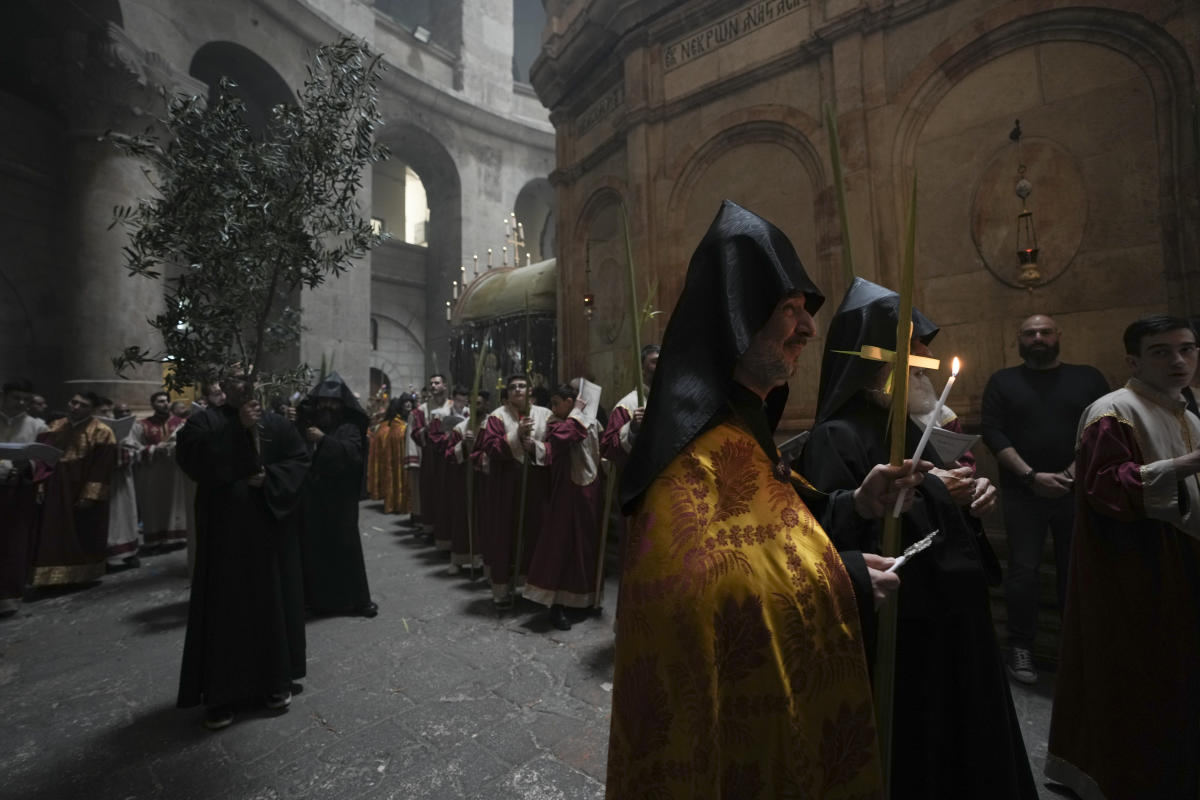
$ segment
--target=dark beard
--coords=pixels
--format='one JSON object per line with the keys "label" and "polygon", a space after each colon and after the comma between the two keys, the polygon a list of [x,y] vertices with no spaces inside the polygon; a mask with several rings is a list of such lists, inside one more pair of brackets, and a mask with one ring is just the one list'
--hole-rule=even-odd
{"label": "dark beard", "polygon": [[1036,367],[1043,367],[1054,363],[1059,358],[1060,346],[1057,342],[1052,345],[1031,345],[1027,346],[1022,343],[1018,342],[1019,354],[1023,360]]}

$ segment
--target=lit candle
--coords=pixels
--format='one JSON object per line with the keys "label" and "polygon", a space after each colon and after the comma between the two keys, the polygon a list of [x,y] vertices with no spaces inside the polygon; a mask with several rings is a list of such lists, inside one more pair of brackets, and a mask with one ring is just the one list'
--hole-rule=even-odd
{"label": "lit candle", "polygon": [[507,266],[507,245],[502,246],[502,266]]}
{"label": "lit candle", "polygon": [[446,300],[446,321],[449,322],[452,320],[451,302]]}
{"label": "lit candle", "polygon": [[456,280],[452,282],[452,298],[456,300],[457,298],[458,300],[459,282]]}
{"label": "lit candle", "polygon": [[473,256],[473,272],[474,276],[478,277],[478,262],[479,258],[476,252]]}
{"label": "lit candle", "polygon": [[465,276],[465,264],[460,267],[460,281],[461,285],[465,288],[466,283]]}
{"label": "lit candle", "polygon": [[531,256],[529,252],[527,250],[526,255],[526,266],[529,266],[531,262]]}
{"label": "lit candle", "polygon": [[518,235],[518,239],[523,241],[524,237],[523,223],[518,223],[517,225]]}
{"label": "lit candle", "polygon": [[487,266],[490,270],[492,266],[492,258],[493,252],[492,248],[487,248]]}
{"label": "lit candle", "polygon": [[505,233],[506,240],[510,234],[510,221],[508,217],[504,217]]}
{"label": "lit candle", "polygon": [[[924,430],[912,457],[912,462],[915,468],[919,461],[933,429],[936,425],[949,393],[956,379],[960,366],[960,360],[956,356],[952,362],[952,374],[945,386],[934,408],[931,416]],[[899,517],[904,499],[907,492],[902,492],[897,498],[893,511],[893,517]]]}

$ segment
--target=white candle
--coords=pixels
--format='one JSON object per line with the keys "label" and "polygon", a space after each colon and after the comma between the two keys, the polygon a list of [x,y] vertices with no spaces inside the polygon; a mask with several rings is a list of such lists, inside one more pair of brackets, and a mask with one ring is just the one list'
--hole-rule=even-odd
{"label": "white candle", "polygon": [[[960,365],[959,359],[955,357],[952,363],[952,374],[945,386],[935,406],[912,457],[912,462],[915,468],[919,461],[931,434],[932,429],[936,425],[949,393],[956,379]],[[899,517],[904,500],[907,492],[900,492],[893,510],[893,517]]]}
{"label": "white candle", "polygon": [[452,319],[451,302],[446,300],[446,319],[449,323]]}
{"label": "white candle", "polygon": [[452,282],[452,298],[456,300],[457,298],[458,300],[459,282],[456,280]]}
{"label": "white candle", "polygon": [[502,246],[502,266],[507,266],[507,245]]}
{"label": "white candle", "polygon": [[487,248],[487,266],[489,270],[492,266],[492,258],[493,252],[492,248]]}
{"label": "white candle", "polygon": [[476,252],[473,256],[473,272],[474,276],[478,277],[478,262],[479,258]]}
{"label": "white candle", "polygon": [[508,238],[510,234],[510,222],[508,217],[505,217],[504,221],[505,229],[505,238]]}

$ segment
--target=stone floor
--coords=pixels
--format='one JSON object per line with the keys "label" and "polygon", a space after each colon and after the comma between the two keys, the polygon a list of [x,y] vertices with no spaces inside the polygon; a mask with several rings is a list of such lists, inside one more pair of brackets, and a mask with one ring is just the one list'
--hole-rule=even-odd
{"label": "stone floor", "polygon": [[[213,798],[519,798],[559,800],[603,797],[613,652],[611,615],[589,618],[565,633],[551,629],[536,606],[519,603],[515,611],[498,618],[483,583],[446,575],[443,557],[417,541],[393,518],[366,503],[361,518],[368,572],[381,613],[376,619],[322,618],[308,624],[308,676],[287,713],[246,710],[229,729],[213,734],[202,728],[200,711],[174,709],[187,603],[186,565],[182,551],[144,558],[142,568],[111,576],[89,589],[40,596],[0,626],[0,798],[119,798],[123,800]],[[1031,689],[1014,684],[1014,695],[1036,774],[1041,777],[1053,676]],[[610,579],[606,591],[611,606],[616,584]]]}

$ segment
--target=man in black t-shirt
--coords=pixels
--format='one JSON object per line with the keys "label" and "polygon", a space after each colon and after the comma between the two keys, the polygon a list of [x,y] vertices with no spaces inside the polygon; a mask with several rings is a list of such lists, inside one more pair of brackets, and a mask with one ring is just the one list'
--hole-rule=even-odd
{"label": "man in black t-shirt", "polygon": [[1108,383],[1095,367],[1060,363],[1060,333],[1051,317],[1039,314],[1029,317],[1020,326],[1017,345],[1024,364],[1000,370],[990,377],[983,395],[982,420],[983,439],[999,461],[1003,513],[1009,547],[1008,568],[1005,589],[1011,676],[1027,684],[1038,680],[1031,653],[1037,618],[1038,570],[1047,529],[1053,533],[1059,608],[1064,603],[1074,511],[1073,497],[1074,443],[1080,415],[1092,402],[1109,391]]}

